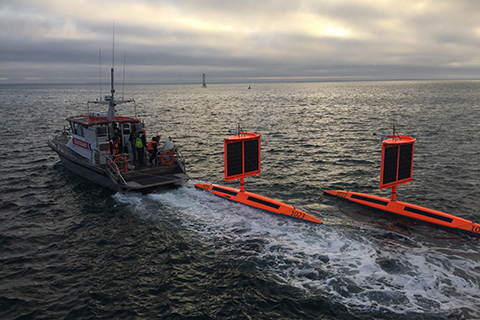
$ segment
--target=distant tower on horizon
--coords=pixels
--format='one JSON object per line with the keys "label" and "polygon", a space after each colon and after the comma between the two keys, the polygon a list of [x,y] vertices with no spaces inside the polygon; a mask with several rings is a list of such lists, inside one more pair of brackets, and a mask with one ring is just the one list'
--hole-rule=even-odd
{"label": "distant tower on horizon", "polygon": [[203,73],[203,83],[202,87],[205,88],[206,88],[205,73]]}

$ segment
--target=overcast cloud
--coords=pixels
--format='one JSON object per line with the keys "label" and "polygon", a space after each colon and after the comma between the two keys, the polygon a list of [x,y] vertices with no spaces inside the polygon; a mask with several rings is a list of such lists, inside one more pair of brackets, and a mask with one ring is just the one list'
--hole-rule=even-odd
{"label": "overcast cloud", "polygon": [[207,82],[244,82],[290,80],[311,80],[452,79],[480,79],[480,1],[474,0],[251,0],[131,0],[125,1],[103,0],[2,0],[0,7],[0,83],[75,83],[98,82],[100,53],[104,79],[108,79],[108,69],[112,63],[112,29],[115,21],[115,64],[117,73],[123,71],[125,54],[127,82],[144,83],[184,83],[201,82],[202,73],[207,73]]}

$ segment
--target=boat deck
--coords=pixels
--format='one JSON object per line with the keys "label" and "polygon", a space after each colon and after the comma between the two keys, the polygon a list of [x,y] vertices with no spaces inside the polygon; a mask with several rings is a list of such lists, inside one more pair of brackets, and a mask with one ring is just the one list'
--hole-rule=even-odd
{"label": "boat deck", "polygon": [[122,173],[122,175],[127,183],[127,185],[137,188],[146,188],[174,183],[189,179],[189,176],[182,172],[178,166],[174,165],[167,167],[162,167],[150,166],[146,166],[140,167],[137,166],[133,171],[129,171]]}
{"label": "boat deck", "polygon": [[[176,162],[171,165],[167,166],[153,164],[153,165],[148,164],[143,166],[133,165],[131,169],[120,173],[121,176],[116,179],[112,177],[112,179],[109,184],[116,185],[117,191],[142,191],[165,185],[174,184],[189,179],[188,175],[182,171],[181,167]],[[50,147],[70,162],[92,170],[106,177],[109,177],[107,164],[92,164],[85,158],[79,155],[66,146],[69,138],[66,136],[59,136],[48,143]],[[122,178],[126,183],[122,182]],[[88,179],[85,175],[84,177]]]}

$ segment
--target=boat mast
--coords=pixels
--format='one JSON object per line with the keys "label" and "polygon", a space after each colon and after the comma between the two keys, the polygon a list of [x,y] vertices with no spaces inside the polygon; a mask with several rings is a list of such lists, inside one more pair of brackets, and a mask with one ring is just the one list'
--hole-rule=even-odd
{"label": "boat mast", "polygon": [[107,118],[109,121],[113,121],[115,118],[115,111],[114,92],[115,94],[114,85],[114,70],[115,69],[111,68],[111,94],[109,103],[109,107],[108,111]]}
{"label": "boat mast", "polygon": [[115,27],[115,23],[113,23],[113,33],[112,54],[112,58],[111,79],[111,93],[107,118],[109,121],[113,121],[115,118],[115,111],[114,92],[115,94],[114,85],[114,43]]}
{"label": "boat mast", "polygon": [[[122,97],[119,101],[115,99],[114,78],[114,54],[115,50],[114,47],[114,43],[115,23],[113,26],[113,32],[112,55],[111,79],[111,86],[110,95],[105,95],[104,99],[101,97],[95,101],[88,101],[88,103],[91,103],[104,105],[108,104],[107,120],[111,122],[111,121],[115,121],[116,113],[115,109],[116,105],[131,102],[135,103],[134,99],[123,100],[123,91],[122,93]],[[101,88],[101,50],[99,51],[100,61],[100,86]],[[137,116],[136,110],[136,106],[134,103],[135,111],[135,119]],[[126,53],[125,52],[124,59],[125,60]],[[124,71],[125,69],[125,62],[124,64]],[[124,72],[124,78],[125,76],[125,70]],[[100,94],[102,92],[100,88]]]}

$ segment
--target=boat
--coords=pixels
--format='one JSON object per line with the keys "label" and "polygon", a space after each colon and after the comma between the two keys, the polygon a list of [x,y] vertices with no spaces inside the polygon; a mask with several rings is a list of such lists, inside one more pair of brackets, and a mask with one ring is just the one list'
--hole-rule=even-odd
{"label": "boat", "polygon": [[412,181],[414,146],[416,139],[408,136],[400,136],[396,134],[394,129],[394,134],[375,134],[382,136],[382,158],[380,176],[380,189],[392,188],[390,199],[382,197],[355,192],[339,190],[324,190],[325,194],[337,197],[343,199],[377,210],[419,221],[444,228],[448,230],[453,230],[465,234],[480,236],[480,225],[469,220],[439,211],[424,207],[396,200],[397,192],[397,186],[403,184],[408,183]]}
{"label": "boat", "polygon": [[[116,100],[114,86],[114,68],[111,67],[111,94],[106,96],[102,100],[88,101],[87,113],[66,118],[68,125],[64,127],[60,135],[55,137],[48,142],[49,147],[56,152],[65,168],[82,177],[116,192],[129,192],[133,191],[148,192],[163,186],[175,185],[190,178],[186,173],[185,159],[179,148],[175,145],[170,137],[165,142],[163,146],[158,145],[156,160],[150,164],[147,157],[144,157],[146,164],[141,166],[134,158],[135,147],[129,139],[132,132],[145,129],[144,123],[138,119],[135,112],[135,116],[117,116],[115,108],[121,104],[133,103],[136,111],[135,99],[123,100]],[[109,148],[111,140],[119,136],[118,153],[111,154]],[[108,111],[90,111],[90,105],[99,106],[108,106]]]}
{"label": "boat", "polygon": [[261,171],[261,164],[260,160],[261,150],[261,136],[255,133],[241,131],[239,127],[237,131],[233,131],[234,135],[224,139],[225,180],[226,181],[240,179],[240,189],[233,188],[214,184],[194,184],[197,189],[206,191],[223,198],[266,211],[322,225],[322,221],[311,215],[299,209],[292,206],[270,198],[246,191],[244,185],[245,185],[244,178],[250,176],[259,174]]}

